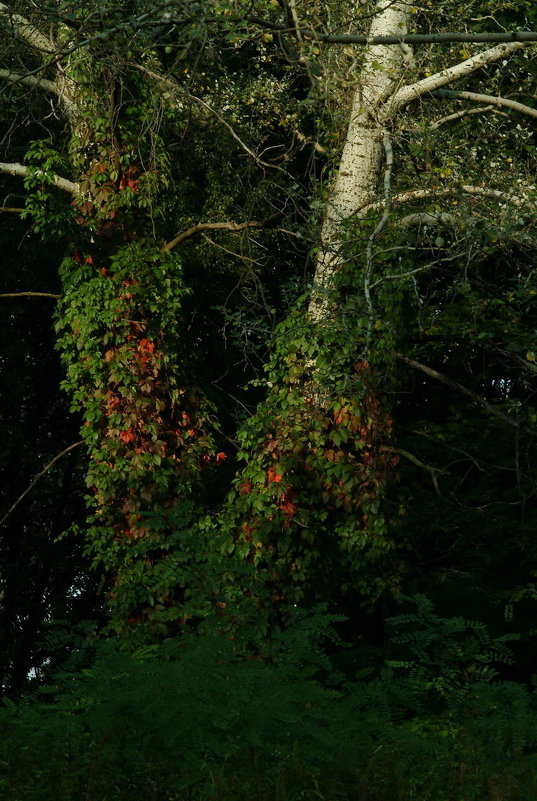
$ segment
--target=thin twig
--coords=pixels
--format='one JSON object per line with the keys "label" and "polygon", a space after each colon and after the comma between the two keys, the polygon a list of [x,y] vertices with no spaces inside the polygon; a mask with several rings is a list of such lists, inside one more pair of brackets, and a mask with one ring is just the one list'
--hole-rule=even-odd
{"label": "thin twig", "polygon": [[54,457],[37,475],[23,492],[12,505],[0,520],[0,526],[1,526],[24,498],[33,488],[36,484],[57,461],[65,455],[80,445],[84,444],[84,440],[80,440],[66,448]]}
{"label": "thin twig", "polygon": [[223,246],[216,242],[212,239],[206,234],[202,232],[201,234],[202,238],[206,240],[211,245],[236,258],[241,259],[250,263],[260,266],[262,264],[257,260],[253,259],[244,255],[233,251]]}
{"label": "thin twig", "polygon": [[380,451],[389,452],[401,455],[417,466],[428,471],[430,475],[435,490],[440,497],[442,497],[437,477],[438,474],[447,474],[450,472],[445,469],[435,467],[423,462],[411,453],[405,450],[388,446],[381,446]]}
{"label": "thin twig", "polygon": [[230,134],[257,164],[264,167],[281,171],[288,175],[290,174],[283,168],[278,165],[268,163],[261,159],[238,135],[233,128],[221,114],[201,98],[189,93],[181,87],[175,82],[139,64],[132,64],[133,67],[143,72],[156,81],[160,82],[173,92],[200,105],[204,108],[211,114],[228,130]]}
{"label": "thin twig", "polygon": [[410,452],[402,449],[389,446],[380,446],[380,450],[384,452],[388,452],[402,455],[417,466],[432,472],[442,474],[448,474],[449,470],[442,468],[438,468],[423,462]]}

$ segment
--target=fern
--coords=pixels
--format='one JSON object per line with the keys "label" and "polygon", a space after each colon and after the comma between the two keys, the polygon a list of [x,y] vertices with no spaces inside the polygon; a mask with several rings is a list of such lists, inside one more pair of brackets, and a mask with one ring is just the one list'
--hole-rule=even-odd
{"label": "fern", "polygon": [[411,599],[412,611],[391,620],[393,649],[401,649],[401,657],[374,674],[363,672],[353,680],[333,675],[327,649],[341,646],[334,626],[340,619],[319,608],[310,612],[288,610],[289,627],[262,652],[250,652],[226,631],[184,636],[161,646],[140,646],[131,656],[117,651],[112,643],[99,643],[92,665],[61,673],[30,699],[0,707],[0,793],[11,801],[150,801],[322,801],[452,801],[455,797],[480,801],[533,801],[537,790],[537,711],[533,694],[522,685],[496,680],[492,665],[509,655],[504,638],[494,639],[479,622],[438,618],[428,601]]}

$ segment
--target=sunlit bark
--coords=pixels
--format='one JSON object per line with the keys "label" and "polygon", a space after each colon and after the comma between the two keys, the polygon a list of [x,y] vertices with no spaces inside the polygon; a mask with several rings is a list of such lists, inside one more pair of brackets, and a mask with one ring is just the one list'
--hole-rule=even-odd
{"label": "sunlit bark", "polygon": [[[327,310],[326,291],[334,275],[345,260],[342,244],[345,221],[374,199],[381,170],[384,149],[382,144],[384,129],[380,113],[382,104],[395,88],[404,70],[406,57],[400,45],[374,45],[366,49],[363,64],[353,98],[346,137],[337,176],[327,201],[315,276],[315,288],[310,305],[310,314],[314,320],[322,320]],[[407,17],[407,5],[389,0],[382,0],[377,4],[378,14],[373,18],[369,32],[370,36],[406,33]]]}

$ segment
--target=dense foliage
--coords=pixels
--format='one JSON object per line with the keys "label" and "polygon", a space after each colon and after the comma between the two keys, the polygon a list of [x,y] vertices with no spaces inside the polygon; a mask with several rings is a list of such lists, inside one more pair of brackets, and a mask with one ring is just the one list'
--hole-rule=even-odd
{"label": "dense foliage", "polygon": [[[201,0],[34,4],[21,0],[0,7],[2,202],[0,463],[0,729],[0,791],[14,801],[90,799],[309,799],[529,801],[535,797],[537,711],[531,682],[537,642],[533,620],[537,598],[536,459],[537,302],[535,88],[537,45],[445,41],[416,46],[329,42],[328,34],[386,33],[382,20],[405,19],[411,33],[502,32],[537,28],[534,3],[473,0],[464,11],[457,0],[344,4],[338,0]],[[349,155],[370,136],[372,144],[356,170],[358,206],[338,217]],[[361,140],[350,145],[356,119],[362,126]]]}

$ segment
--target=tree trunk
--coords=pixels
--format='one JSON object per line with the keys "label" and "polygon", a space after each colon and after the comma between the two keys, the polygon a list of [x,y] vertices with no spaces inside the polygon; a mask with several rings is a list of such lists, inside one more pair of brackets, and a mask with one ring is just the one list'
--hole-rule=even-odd
{"label": "tree trunk", "polygon": [[[403,47],[391,45],[376,45],[366,49],[357,87],[354,93],[347,132],[337,177],[327,202],[315,275],[315,289],[309,307],[310,315],[314,321],[321,322],[328,309],[326,293],[335,274],[345,261],[344,243],[345,233],[345,222],[353,215],[358,215],[375,197],[383,160],[383,136],[385,131],[380,112],[381,105],[395,89],[408,59]],[[379,0],[377,6],[378,12],[373,18],[369,33],[370,36],[406,33],[407,4],[394,3],[390,0]]]}

